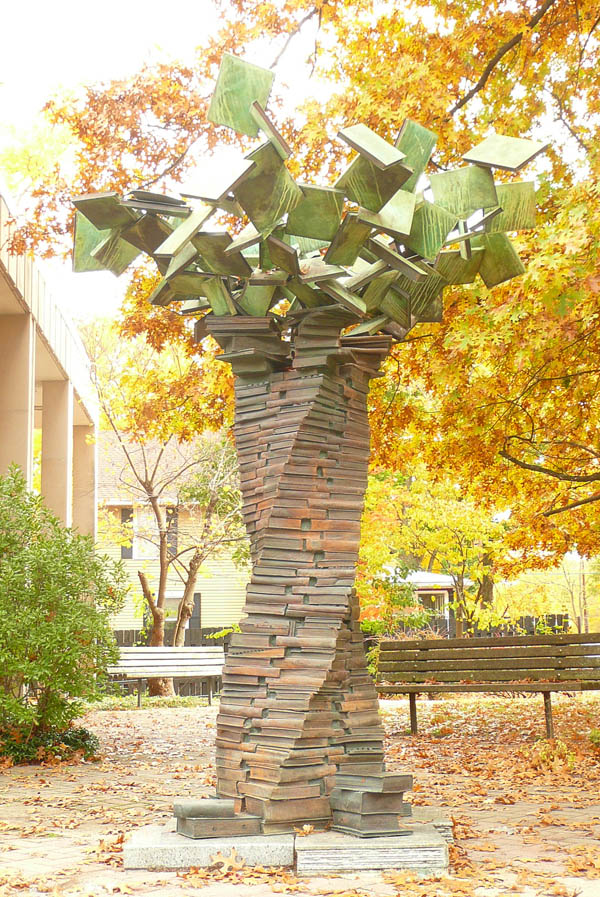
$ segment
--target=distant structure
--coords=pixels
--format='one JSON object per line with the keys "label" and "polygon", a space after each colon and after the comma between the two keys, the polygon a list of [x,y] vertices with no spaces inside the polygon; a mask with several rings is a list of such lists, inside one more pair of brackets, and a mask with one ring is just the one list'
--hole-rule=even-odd
{"label": "distant structure", "polygon": [[34,475],[34,432],[41,429],[41,492],[48,506],[68,526],[74,525],[81,533],[96,535],[96,477],[95,440],[97,408],[91,393],[87,356],[77,332],[53,300],[33,259],[29,256],[12,254],[7,249],[12,229],[10,209],[0,195],[0,475],[13,463],[20,467],[31,489]]}
{"label": "distant structure", "polygon": [[[154,515],[133,481],[121,446],[112,431],[100,430],[98,436],[98,499],[100,508],[109,515],[114,524],[100,530],[98,540],[100,551],[123,563],[132,587],[123,608],[111,622],[118,643],[125,646],[135,644],[141,639],[141,630],[146,628],[135,595],[141,593],[137,570],[142,569],[147,575],[151,588],[156,589],[160,568]],[[215,553],[203,563],[196,585],[194,611],[186,633],[186,645],[217,644],[206,635],[238,623],[242,615],[248,572],[236,566],[232,558],[231,545]],[[179,502],[178,488],[174,485],[160,494],[160,504],[169,523],[169,549],[175,553],[184,547],[198,523],[192,507]],[[156,463],[160,449],[161,459],[160,466],[165,472],[181,466],[182,462],[193,459],[197,446],[192,442],[178,445],[173,441],[166,449],[158,443],[145,445],[145,453],[150,462]],[[183,592],[182,580],[171,565],[167,580],[166,621],[167,641],[175,624],[178,608]],[[131,532],[131,540],[124,542],[115,537],[122,527]],[[140,453],[134,444],[127,447],[136,462]]]}
{"label": "distant structure", "polygon": [[[289,831],[303,823],[324,824],[333,819],[334,827],[360,835],[397,833],[404,781],[386,780],[377,696],[366,667],[353,585],[369,452],[367,392],[390,348],[418,323],[440,321],[444,286],[471,283],[479,276],[489,288],[522,274],[525,269],[506,233],[535,225],[535,187],[530,181],[495,185],[494,168],[517,172],[546,147],[538,142],[493,135],[464,155],[465,166],[429,176],[431,197],[418,193],[437,135],[408,119],[392,145],[361,123],[345,127],[337,136],[357,154],[332,187],[296,183],[284,163],[292,151],[265,111],[274,73],[225,54],[209,111],[209,121],[264,140],[219,183],[199,180],[176,197],[136,190],[124,199],[110,192],[76,198],[74,268],[81,271],[105,267],[120,275],[141,252],[152,256],[163,278],[149,299],[158,306],[178,302],[182,313],[197,315],[196,339],[212,334],[235,372],[237,409],[234,429],[240,463],[246,525],[251,539],[253,567],[240,634],[233,637],[225,667],[216,742],[219,795],[260,820],[264,832]],[[344,796],[344,789],[365,790],[365,780],[374,792],[394,791],[398,801],[373,799],[364,803]],[[237,236],[215,228],[210,219],[224,211],[246,224]],[[379,815],[376,833],[365,805],[389,808]]]}

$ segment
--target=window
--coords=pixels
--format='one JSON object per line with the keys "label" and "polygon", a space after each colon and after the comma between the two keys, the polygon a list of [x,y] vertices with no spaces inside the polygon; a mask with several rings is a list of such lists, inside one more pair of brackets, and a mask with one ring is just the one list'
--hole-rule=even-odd
{"label": "window", "polygon": [[125,530],[125,533],[127,537],[127,543],[121,545],[121,559],[133,559],[133,507],[125,507],[121,509],[121,523]]}
{"label": "window", "polygon": [[177,554],[178,546],[178,509],[173,507],[168,507],[165,512],[167,528],[167,549],[169,556],[173,557]]}
{"label": "window", "polygon": [[419,600],[424,608],[433,612],[438,617],[446,616],[448,594],[445,591],[441,592],[436,591],[427,593],[423,592],[419,592]]}

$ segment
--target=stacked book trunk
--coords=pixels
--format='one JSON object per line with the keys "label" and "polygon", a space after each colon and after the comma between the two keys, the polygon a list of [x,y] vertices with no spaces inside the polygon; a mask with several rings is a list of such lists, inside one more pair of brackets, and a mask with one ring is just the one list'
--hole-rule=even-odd
{"label": "stacked book trunk", "polygon": [[362,775],[355,766],[352,773],[342,773],[336,779],[336,786],[330,794],[333,829],[360,837],[376,837],[409,834],[410,830],[400,828],[399,816],[411,816],[411,806],[404,801],[404,791],[412,789],[412,776],[387,773],[376,775]]}
{"label": "stacked book trunk", "polygon": [[[289,831],[304,824],[325,825],[331,821],[330,795],[338,771],[380,774],[384,771],[382,734],[376,690],[366,666],[354,581],[369,450],[369,434],[366,405],[368,387],[390,345],[367,338],[362,353],[340,343],[340,309],[333,314],[323,307],[301,315],[290,339],[281,339],[271,318],[252,319],[252,332],[246,335],[238,319],[214,318],[209,326],[236,373],[236,417],[234,430],[240,465],[245,521],[250,538],[253,567],[240,633],[233,634],[225,665],[216,743],[218,795],[240,800],[242,811],[261,817],[265,833]],[[253,349],[249,352],[246,338],[251,337]]]}

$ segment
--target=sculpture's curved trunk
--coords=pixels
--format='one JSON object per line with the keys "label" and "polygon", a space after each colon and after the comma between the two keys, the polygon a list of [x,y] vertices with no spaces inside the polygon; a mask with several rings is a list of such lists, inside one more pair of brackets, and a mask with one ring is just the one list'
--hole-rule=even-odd
{"label": "sculpture's curved trunk", "polygon": [[[315,310],[299,325],[293,348],[293,363],[265,373],[264,359],[274,354],[238,351],[228,355],[236,373],[236,440],[240,464],[245,520],[251,541],[253,567],[241,629],[232,639],[225,665],[216,743],[219,796],[240,798],[246,811],[263,817],[265,831],[285,830],[300,824],[327,821],[330,816],[328,796],[337,767],[360,766],[360,772],[380,772],[383,767],[382,735],[375,688],[366,668],[357,597],[353,588],[369,453],[369,433],[366,406],[368,384],[385,352],[372,349],[357,363],[357,353],[340,347],[339,328],[322,310]],[[261,372],[247,370],[250,356]],[[280,343],[279,352],[289,351],[290,344]]]}

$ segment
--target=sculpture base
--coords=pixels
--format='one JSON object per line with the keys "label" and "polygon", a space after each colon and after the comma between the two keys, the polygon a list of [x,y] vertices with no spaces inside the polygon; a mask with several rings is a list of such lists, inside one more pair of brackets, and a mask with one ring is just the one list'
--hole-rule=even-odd
{"label": "sculpture base", "polygon": [[295,843],[296,871],[299,876],[351,872],[389,870],[409,870],[425,875],[447,872],[449,860],[447,843],[431,824],[417,826],[399,836],[373,837],[358,839],[353,835],[335,831],[315,833],[306,837],[297,837]]}
{"label": "sculpture base", "polygon": [[230,855],[232,850],[249,866],[295,866],[298,876],[393,869],[406,869],[422,875],[445,872],[448,868],[448,842],[451,838],[451,822],[444,812],[433,808],[415,808],[414,817],[402,825],[408,835],[362,839],[338,831],[316,832],[306,836],[290,834],[257,835],[192,839],[175,833],[172,823],[167,826],[151,825],[138,829],[126,838],[123,849],[124,867],[128,869],[175,870],[212,865],[214,854]]}
{"label": "sculpture base", "polygon": [[294,862],[294,834],[212,837],[204,839],[191,839],[172,830],[172,826],[147,825],[131,833],[126,839],[123,846],[123,864],[125,869],[176,870],[213,865],[212,857],[219,852],[223,856],[229,856],[235,847],[237,858],[241,859],[249,866],[292,866]]}

